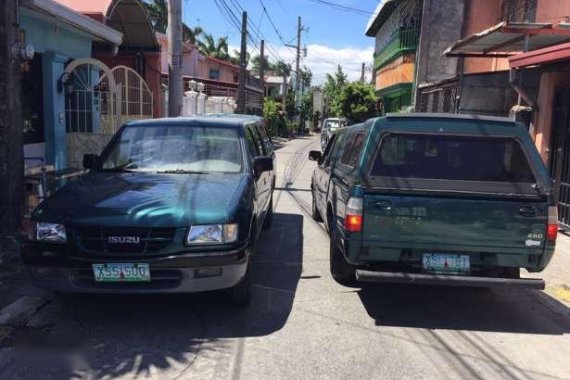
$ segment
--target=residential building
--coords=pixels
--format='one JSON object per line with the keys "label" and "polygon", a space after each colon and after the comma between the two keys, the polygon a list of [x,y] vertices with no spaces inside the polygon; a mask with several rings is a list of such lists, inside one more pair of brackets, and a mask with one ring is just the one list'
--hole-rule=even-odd
{"label": "residential building", "polygon": [[[57,170],[68,168],[68,148],[66,136],[69,126],[67,106],[72,98],[65,85],[66,69],[71,62],[92,58],[93,45],[104,46],[110,50],[122,43],[123,34],[88,17],[73,11],[53,0],[29,0],[20,5],[20,19],[21,37],[36,50],[33,59],[22,65],[22,100],[24,135],[24,155],[27,169],[37,166],[48,166]],[[100,126],[93,121],[93,114],[83,114],[85,120],[89,119],[93,128],[97,130]],[[90,104],[94,101],[93,97],[82,94],[81,102]]]}
{"label": "residential building", "polygon": [[421,0],[387,0],[379,4],[366,29],[366,35],[375,38],[374,62],[373,67],[376,91],[382,102],[384,112],[397,112],[411,106],[416,66],[416,55],[420,33],[421,19]]}

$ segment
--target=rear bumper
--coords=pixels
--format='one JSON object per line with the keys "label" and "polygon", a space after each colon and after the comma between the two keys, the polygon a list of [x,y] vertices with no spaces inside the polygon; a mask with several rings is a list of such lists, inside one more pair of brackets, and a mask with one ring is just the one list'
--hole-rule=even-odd
{"label": "rear bumper", "polygon": [[363,282],[388,283],[416,284],[453,286],[466,287],[513,287],[543,290],[545,289],[545,282],[541,279],[515,279],[487,277],[463,276],[413,273],[371,271],[358,269],[356,273],[357,280]]}

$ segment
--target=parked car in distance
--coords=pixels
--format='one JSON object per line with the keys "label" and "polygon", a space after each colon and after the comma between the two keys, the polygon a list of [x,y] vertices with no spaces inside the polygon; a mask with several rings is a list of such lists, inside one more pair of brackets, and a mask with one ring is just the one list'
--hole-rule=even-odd
{"label": "parked car in distance", "polygon": [[330,235],[330,272],[338,282],[345,284],[355,281],[474,286],[517,286],[543,289],[545,281],[538,279],[520,279],[520,267],[532,272],[540,272],[548,265],[553,255],[558,228],[556,207],[549,175],[526,129],[510,119],[486,117],[431,114],[399,114],[370,120],[365,123],[337,131],[332,137],[324,152],[310,151],[309,158],[319,162],[312,178],[313,218],[324,221]]}
{"label": "parked car in distance", "polygon": [[321,131],[321,147],[323,152],[332,134],[339,129],[347,126],[347,121],[343,118],[328,118],[323,121],[323,125]]}
{"label": "parked car in distance", "polygon": [[58,293],[183,293],[226,289],[231,301],[237,306],[246,306],[251,300],[251,276],[250,259],[255,250],[260,231],[270,227],[272,220],[272,195],[275,184],[273,147],[260,119],[251,117],[225,117],[219,116],[134,121],[122,126],[100,156],[86,155],[83,164],[90,172],[62,189],[38,207],[33,214],[31,226],[22,244],[22,256],[38,286]]}

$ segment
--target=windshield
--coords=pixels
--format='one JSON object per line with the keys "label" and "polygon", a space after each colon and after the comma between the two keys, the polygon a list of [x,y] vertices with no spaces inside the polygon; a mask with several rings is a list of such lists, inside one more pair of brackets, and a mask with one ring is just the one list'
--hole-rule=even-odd
{"label": "windshield", "polygon": [[109,150],[102,163],[102,170],[169,172],[229,173],[239,173],[242,168],[242,157],[237,130],[218,128],[191,126],[151,126],[137,127],[133,126],[124,128]]}
{"label": "windshield", "polygon": [[333,130],[337,129],[341,126],[340,121],[336,120],[328,120],[330,121],[326,121],[325,126],[326,129],[330,129]]}

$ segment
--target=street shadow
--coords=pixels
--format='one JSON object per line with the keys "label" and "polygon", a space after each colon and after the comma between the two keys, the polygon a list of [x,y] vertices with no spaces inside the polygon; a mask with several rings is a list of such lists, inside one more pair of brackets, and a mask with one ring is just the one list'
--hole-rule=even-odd
{"label": "street shadow", "polygon": [[560,335],[570,333],[570,312],[567,307],[543,292],[524,289],[498,289],[392,284],[370,284],[357,292],[369,316],[374,319],[377,326],[391,326],[430,329],[500,332],[532,334]]}
{"label": "street shadow", "polygon": [[[58,350],[64,354],[54,357],[55,348],[44,345],[43,350],[20,350],[20,359],[16,359],[8,369],[0,372],[0,377],[17,379],[23,365],[27,367],[26,379],[67,379],[88,377],[93,379],[135,377],[173,378],[181,374],[200,376],[198,371],[223,371],[232,367],[239,345],[239,338],[267,336],[283,328],[291,312],[295,294],[302,270],[303,248],[303,219],[302,215],[275,213],[272,228],[261,233],[257,251],[253,259],[254,298],[249,308],[238,310],[232,308],[223,292],[212,292],[186,295],[118,296],[84,296],[70,304],[53,302],[51,313],[56,315],[53,326],[35,326],[41,331],[51,331],[52,338],[73,335],[73,342],[82,341],[74,347]],[[211,360],[212,366],[190,369],[199,351],[201,360]],[[72,354],[81,357],[74,362],[84,362],[88,369],[82,369],[73,364]],[[231,377],[221,373],[215,373],[211,378]],[[27,365],[30,355],[34,357],[33,365]]]}

